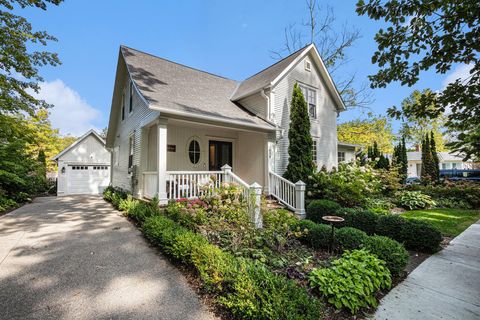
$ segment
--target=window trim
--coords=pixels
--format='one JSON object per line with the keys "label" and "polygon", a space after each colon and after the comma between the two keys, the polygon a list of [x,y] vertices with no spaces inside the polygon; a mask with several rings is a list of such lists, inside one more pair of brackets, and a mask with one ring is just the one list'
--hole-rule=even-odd
{"label": "window trim", "polygon": [[121,111],[121,120],[122,122],[125,121],[125,89],[122,94]]}
{"label": "window trim", "polygon": [[127,168],[130,170],[134,166],[133,164],[133,160],[135,149],[135,137],[134,133],[132,133],[129,135],[128,142],[128,156]]}
{"label": "window trim", "polygon": [[[200,164],[202,156],[202,146],[200,138],[196,136],[189,138],[186,145],[186,156],[188,161],[190,165],[195,166],[201,165]],[[197,163],[196,161],[195,163],[191,160],[190,155],[190,145],[195,141],[196,141],[198,145],[198,151],[194,150],[193,152],[198,155]]]}
{"label": "window trim", "polygon": [[[308,112],[310,118],[313,119],[317,119],[317,108],[318,104],[317,93],[317,89],[302,83],[298,83],[301,91],[303,87],[304,88],[306,93],[306,97],[303,91],[302,92],[302,93],[307,104]],[[313,100],[314,104],[309,103],[309,96],[310,92],[313,92],[314,96]],[[310,111],[311,109],[311,105],[312,105],[314,106],[313,111],[314,109],[313,116]]]}
{"label": "window trim", "polygon": [[314,138],[312,138],[312,157],[313,161],[317,166],[318,164],[318,139]]}
{"label": "window trim", "polygon": [[133,111],[133,82],[134,81],[130,80],[129,95],[129,113],[130,115]]}
{"label": "window trim", "polygon": [[[345,151],[337,151],[337,162],[340,163],[346,162],[346,155]],[[340,160],[341,157],[340,154],[343,154],[343,160]]]}

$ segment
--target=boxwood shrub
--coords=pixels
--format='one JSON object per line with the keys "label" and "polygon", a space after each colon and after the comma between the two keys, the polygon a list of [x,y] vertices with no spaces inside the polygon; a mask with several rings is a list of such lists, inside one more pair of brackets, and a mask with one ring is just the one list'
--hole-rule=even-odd
{"label": "boxwood shrub", "polygon": [[365,242],[368,237],[366,233],[358,229],[349,227],[345,227],[336,230],[335,235],[335,243],[337,247],[340,251],[357,249],[361,247]]}
{"label": "boxwood shrub", "polygon": [[386,265],[390,271],[393,276],[399,276],[404,270],[408,263],[409,255],[407,251],[402,244],[394,240],[384,236],[369,236],[364,243],[364,248],[373,254],[374,254],[380,259],[386,262]]}
{"label": "boxwood shrub", "polygon": [[358,208],[352,209],[354,208],[345,208],[337,211],[337,215],[342,216],[345,220],[344,225],[350,227],[356,228],[361,230],[365,232],[370,235],[375,233],[377,223],[379,215],[371,211]]}
{"label": "boxwood shrub", "polygon": [[322,219],[323,216],[331,215],[335,215],[336,213],[341,207],[337,202],[325,199],[321,199],[319,200],[314,200],[309,203],[307,207],[307,218],[317,223],[326,223]]}
{"label": "boxwood shrub", "polygon": [[375,232],[376,234],[386,236],[400,242],[403,242],[402,231],[404,227],[408,221],[402,217],[398,215],[387,215],[385,216],[380,216],[378,219]]}
{"label": "boxwood shrub", "polygon": [[331,227],[327,225],[323,224],[318,224],[310,220],[301,220],[298,225],[301,231],[303,232],[300,240],[309,246],[317,249],[321,248],[325,249],[329,247],[331,242]]}

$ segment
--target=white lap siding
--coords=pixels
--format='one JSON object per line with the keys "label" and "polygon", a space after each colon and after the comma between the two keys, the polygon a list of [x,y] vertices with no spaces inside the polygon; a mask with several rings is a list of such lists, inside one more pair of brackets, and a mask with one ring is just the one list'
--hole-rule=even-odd
{"label": "white lap siding", "polygon": [[277,133],[277,142],[275,156],[275,172],[282,175],[285,171],[288,163],[288,133],[290,118],[290,106],[293,89],[295,83],[303,84],[316,90],[317,104],[317,119],[311,119],[311,131],[312,137],[318,142],[317,149],[318,170],[324,165],[329,169],[337,165],[337,135],[336,124],[337,112],[330,94],[327,90],[323,81],[320,76],[315,64],[311,64],[311,71],[305,70],[304,61],[306,59],[313,61],[309,55],[301,61],[273,88],[275,122],[283,131],[283,138],[281,133]]}
{"label": "white lap siding", "polygon": [[[112,185],[128,190],[137,195],[142,182],[142,178],[140,170],[140,149],[142,136],[141,129],[143,125],[158,118],[159,112],[149,109],[144,100],[140,97],[135,89],[133,91],[133,111],[129,114],[129,100],[128,91],[129,81],[126,81],[125,88],[127,88],[125,96],[125,118],[122,122],[120,111],[119,114],[116,136],[115,137],[113,150],[118,150],[118,163],[112,162]],[[134,136],[134,142],[133,165],[137,166],[137,173],[135,179],[132,179],[132,174],[128,174],[129,138],[132,133]],[[120,104],[119,108],[123,107]]]}

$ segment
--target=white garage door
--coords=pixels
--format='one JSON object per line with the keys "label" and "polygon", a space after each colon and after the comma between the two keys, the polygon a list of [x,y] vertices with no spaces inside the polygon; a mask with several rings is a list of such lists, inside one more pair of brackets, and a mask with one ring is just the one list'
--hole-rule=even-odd
{"label": "white garage door", "polygon": [[105,165],[69,165],[68,167],[66,181],[67,179],[67,187],[66,194],[97,194],[102,193],[105,187],[107,187],[110,181],[110,167]]}

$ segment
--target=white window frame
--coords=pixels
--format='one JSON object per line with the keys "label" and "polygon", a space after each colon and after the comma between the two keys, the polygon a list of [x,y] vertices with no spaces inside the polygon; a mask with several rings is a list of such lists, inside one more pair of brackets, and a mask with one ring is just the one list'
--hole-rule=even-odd
{"label": "white window frame", "polygon": [[130,80],[129,85],[129,102],[128,106],[129,110],[128,112],[129,114],[133,113],[134,106],[133,105],[133,82],[134,81]]}
{"label": "white window frame", "polygon": [[[317,119],[317,90],[314,88],[307,86],[303,84],[299,84],[299,86],[301,90],[305,100],[307,103],[308,113],[310,118],[315,119]],[[313,113],[310,111],[313,110]],[[313,97],[311,95],[312,93]]]}
{"label": "white window frame", "polygon": [[[134,133],[133,133],[129,135],[128,142],[128,154],[127,163],[127,167],[129,170],[134,166],[133,162],[135,146],[135,137]],[[131,161],[130,159],[131,156]]]}
{"label": "white window frame", "polygon": [[[199,165],[201,161],[202,155],[201,150],[202,152],[202,145],[201,141],[198,137],[194,136],[196,137],[191,137],[188,141],[186,147],[186,153],[189,164],[193,166],[197,166]],[[196,154],[198,154],[198,161],[195,163],[192,162],[190,158],[190,144],[194,141],[198,142],[197,143],[199,148],[197,152],[197,150],[192,151]]]}
{"label": "white window frame", "polygon": [[311,62],[307,59],[305,59],[304,66],[305,66],[305,70],[310,72],[311,70]]}
{"label": "white window frame", "polygon": [[[337,153],[337,157],[338,163],[341,163],[346,161],[346,155],[345,151],[338,151]],[[343,158],[343,160],[340,159]],[[340,155],[342,154],[343,156]]]}

